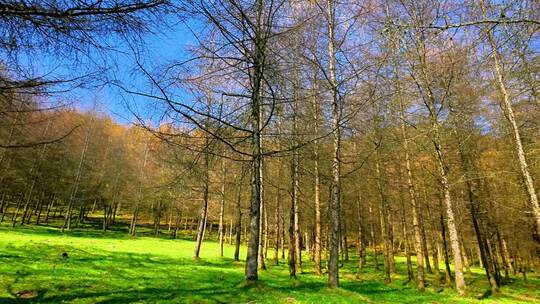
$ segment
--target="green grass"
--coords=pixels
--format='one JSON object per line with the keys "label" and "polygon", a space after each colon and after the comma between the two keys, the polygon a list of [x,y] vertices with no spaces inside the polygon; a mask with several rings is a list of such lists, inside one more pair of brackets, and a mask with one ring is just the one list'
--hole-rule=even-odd
{"label": "green grass", "polygon": [[[405,284],[406,276],[394,275],[392,284],[384,284],[382,271],[374,271],[370,259],[366,271],[356,278],[356,260],[347,261],[341,271],[341,288],[332,290],[326,287],[326,277],[317,277],[312,273],[311,265],[305,264],[306,273],[295,280],[289,279],[286,266],[283,260],[280,266],[269,265],[269,269],[260,273],[260,284],[247,287],[243,285],[243,262],[235,262],[231,259],[234,251],[233,246],[225,246],[225,258],[219,257],[218,245],[211,241],[203,243],[201,258],[197,260],[192,259],[194,242],[190,240],[173,240],[162,238],[141,237],[129,239],[124,232],[73,231],[63,234],[54,229],[39,227],[27,227],[13,230],[0,226],[0,303],[521,303],[540,302],[540,279],[532,273],[527,284],[517,277],[502,288],[501,293],[482,300],[475,299],[489,289],[479,268],[466,277],[469,286],[467,298],[461,298],[451,289],[439,290],[430,285],[424,293],[417,292],[412,283]],[[400,273],[404,273],[404,260],[398,257],[397,264]],[[60,256],[63,252],[70,254],[66,260]]]}

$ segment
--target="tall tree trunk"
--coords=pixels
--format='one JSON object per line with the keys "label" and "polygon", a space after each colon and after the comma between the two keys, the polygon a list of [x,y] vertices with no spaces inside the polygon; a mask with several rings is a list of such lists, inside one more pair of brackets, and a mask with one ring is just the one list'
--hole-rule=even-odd
{"label": "tall tree trunk", "polygon": [[297,200],[297,177],[296,179],[297,169],[298,169],[295,163],[295,158],[293,155],[292,173],[291,196],[291,206],[289,216],[289,226],[288,233],[289,237],[288,252],[288,262],[289,274],[291,278],[296,278],[296,248],[296,243],[295,239],[296,237],[294,227],[295,229],[295,212]]}
{"label": "tall tree trunk", "polygon": [[103,204],[103,214],[102,231],[106,233],[108,221],[107,222],[108,210],[109,209],[106,203],[104,201]]}
{"label": "tall tree trunk", "polygon": [[452,279],[453,279],[450,267],[450,261],[448,252],[448,248],[446,235],[447,235],[446,231],[446,227],[444,219],[443,210],[441,210],[440,218],[441,232],[441,236],[442,240],[444,257],[445,269],[445,283],[448,287],[452,285]]}
{"label": "tall tree trunk", "polygon": [[130,223],[130,228],[129,233],[131,236],[135,236],[136,232],[136,227],[138,218],[139,208],[139,203],[138,201],[135,205],[134,209]]}
{"label": "tall tree trunk", "polygon": [[488,281],[493,292],[497,292],[499,288],[497,281],[493,272],[491,271],[492,267],[492,258],[489,254],[489,250],[487,250],[487,244],[484,236],[485,234],[481,229],[479,222],[479,210],[478,201],[474,191],[473,182],[472,182],[475,177],[470,173],[476,169],[472,165],[468,156],[462,148],[463,145],[460,141],[458,152],[462,168],[465,173],[465,183],[467,190],[467,195],[469,203],[467,205],[471,218],[480,254],[481,265],[484,267]]}
{"label": "tall tree trunk", "polygon": [[[420,73],[419,77],[421,82],[417,83],[425,97],[425,104],[429,113],[431,129],[431,135],[430,139],[433,145],[440,175],[440,183],[444,197],[444,200],[448,230],[454,261],[455,269],[455,279],[456,289],[459,295],[463,296],[465,293],[466,286],[463,274],[463,268],[457,228],[453,207],[453,203],[450,190],[450,184],[448,179],[449,173],[449,168],[445,158],[440,132],[440,124],[439,119],[440,112],[436,105],[438,104],[432,88],[430,79],[427,68],[427,56],[428,52],[425,43],[425,35],[418,35],[416,44],[419,63],[418,68]],[[419,30],[420,22],[415,15],[416,30]]]}
{"label": "tall tree trunk", "polygon": [[[299,175],[300,157],[298,148],[294,148],[292,158],[292,193],[292,201],[293,222],[294,243],[291,245],[294,246],[295,262],[295,273],[302,273],[302,236],[300,222],[300,213],[299,198],[300,186]],[[293,113],[292,117],[293,129],[293,144],[297,145],[299,141],[298,136],[298,117],[299,113],[298,106],[299,75],[298,77],[299,69],[296,65],[294,69],[293,100],[292,108]]]}
{"label": "tall tree trunk", "polygon": [[224,245],[224,217],[225,195],[226,172],[225,165],[225,159],[223,158],[221,163],[222,175],[221,196],[220,205],[219,222],[219,226],[218,230],[219,236],[220,256],[223,257]]}
{"label": "tall tree trunk", "polygon": [[357,204],[357,213],[358,229],[357,234],[358,232],[357,239],[357,254],[359,259],[358,270],[357,278],[358,278],[360,273],[362,272],[365,265],[365,259],[364,250],[365,252],[363,241],[363,229],[362,225],[361,204],[361,200],[360,191],[358,191]]}
{"label": "tall tree trunk", "polygon": [[381,234],[383,239],[384,257],[385,283],[391,283],[391,262],[392,250],[391,239],[389,229],[388,204],[386,195],[385,195],[381,180],[382,178],[380,170],[380,162],[379,157],[377,151],[376,162],[376,179],[377,187],[381,200],[380,216],[381,230]]}
{"label": "tall tree trunk", "polygon": [[370,225],[370,234],[371,244],[373,248],[374,262],[376,271],[377,270],[379,270],[378,253],[376,241],[375,232],[375,227],[372,203],[370,201],[368,211],[369,211]]}
{"label": "tall tree trunk", "polygon": [[[30,174],[29,175],[31,179],[30,185],[27,190],[26,197],[26,201],[22,219],[21,221],[21,225],[24,225],[26,219],[30,222],[31,214],[32,213],[28,214],[29,209],[29,205],[33,196],[33,192],[39,176],[39,171],[47,148],[47,144],[43,144],[40,150],[38,157],[34,161],[30,170]],[[51,123],[51,121],[49,120],[41,136],[46,136]],[[15,226],[16,223],[16,218],[12,225]]]}
{"label": "tall tree trunk", "polygon": [[[394,80],[398,96],[397,96],[399,104],[399,114],[401,123],[400,126],[405,163],[405,167],[407,175],[407,183],[411,204],[414,238],[414,248],[416,253],[417,267],[417,288],[420,292],[425,290],[424,265],[424,249],[422,245],[427,243],[421,238],[423,237],[422,230],[422,223],[419,219],[419,211],[416,192],[413,177],[409,151],[409,142],[405,122],[405,109],[401,93],[401,85],[399,81],[398,67],[396,57],[394,65]],[[395,51],[395,47],[393,47],[394,53]]]}
{"label": "tall tree trunk", "polygon": [[440,288],[441,286],[441,279],[439,265],[438,253],[440,249],[439,240],[438,242],[438,237],[434,236],[432,244],[433,252],[432,256],[433,256],[434,273],[435,283],[436,288]]}
{"label": "tall tree trunk", "polygon": [[41,216],[43,210],[43,206],[45,198],[45,193],[46,192],[42,191],[40,199],[38,203],[37,209],[36,220],[36,225],[38,225],[40,224]]}
{"label": "tall tree trunk", "polygon": [[[73,187],[70,195],[63,225],[61,227],[61,232],[64,232],[65,229],[69,230],[71,228],[71,224],[73,208],[78,191],[78,189],[82,173],[85,157],[88,149],[91,129],[91,125],[90,125],[87,132],[85,136],[85,140],[82,152],[80,157],[76,175]],[[90,124],[92,124],[92,120]]]}
{"label": "tall tree trunk", "polygon": [[[448,180],[448,169],[445,163],[438,133],[438,123],[433,123],[432,126],[436,131],[434,144],[439,165],[439,169],[441,174],[440,179],[443,192],[446,211],[446,218],[450,240],[450,244],[452,249],[455,269],[455,283],[457,292],[462,296],[464,295],[466,286],[463,273],[463,266],[461,256],[461,252],[459,244],[459,240],[453,208],[453,205],[450,192],[450,186]],[[435,111],[434,105],[431,110]]]}
{"label": "tall tree trunk", "polygon": [[[299,153],[296,148],[293,152],[291,167],[291,205],[290,214],[289,237],[289,250],[288,261],[290,277],[296,278],[296,273],[301,272],[301,253],[300,245],[301,241],[299,222],[299,208],[298,204],[299,194],[299,178],[298,174],[299,166]],[[296,142],[297,121],[296,117],[297,113],[297,100],[296,97],[294,101],[293,126],[293,130]]]}
{"label": "tall tree trunk", "polygon": [[[275,222],[275,239],[274,256],[274,263],[277,267],[279,264],[279,249],[281,233],[281,215],[280,217],[281,209],[281,190],[278,186],[276,197]],[[279,175],[281,175],[281,167]]]}
{"label": "tall tree trunk", "polygon": [[262,140],[261,135],[263,124],[263,83],[265,64],[265,55],[266,39],[263,38],[264,32],[263,23],[264,17],[263,10],[264,6],[262,0],[255,1],[256,23],[256,27],[253,40],[254,48],[253,53],[252,74],[251,87],[252,85],[251,107],[252,133],[252,166],[251,199],[249,230],[250,236],[248,244],[248,250],[246,262],[245,277],[248,283],[258,281],[258,257],[260,229],[260,209],[262,198],[261,172],[263,159],[262,150]]}
{"label": "tall tree trunk", "polygon": [[407,227],[405,217],[405,215],[403,215],[402,224],[402,232],[404,240],[404,253],[405,251],[407,269],[408,279],[409,282],[413,280],[414,280],[414,273],[411,259],[410,246],[408,238]]}
{"label": "tall tree trunk", "polygon": [[56,198],[56,194],[53,194],[53,195],[49,204],[48,205],[44,222],[48,225],[49,223],[50,212],[53,208],[54,206],[54,202]]}
{"label": "tall tree trunk", "polygon": [[[501,94],[502,102],[501,107],[512,130],[514,139],[514,146],[518,158],[518,162],[520,167],[523,180],[528,194],[533,216],[535,221],[536,234],[540,241],[540,204],[536,192],[533,179],[529,169],[527,158],[523,147],[522,140],[518,124],[516,121],[514,111],[510,97],[507,91],[503,66],[501,62],[499,51],[494,36],[492,29],[488,29],[488,38],[491,49],[491,54],[493,58],[494,69],[496,73],[498,86]],[[484,0],[480,0],[482,10],[483,18],[486,19],[486,9],[484,4]]]}
{"label": "tall tree trunk", "polygon": [[460,245],[462,256],[463,263],[467,273],[470,274],[471,274],[469,259],[467,255],[467,252],[465,248],[464,241],[462,238],[460,241]]}
{"label": "tall tree trunk", "polygon": [[19,215],[20,208],[23,198],[24,197],[19,197],[17,200],[15,212],[13,214],[11,219],[12,225],[12,227],[15,227],[18,215]]}
{"label": "tall tree trunk", "polygon": [[[203,241],[206,229],[208,210],[209,188],[210,179],[209,178],[210,162],[209,155],[208,151],[205,151],[204,160],[204,166],[203,189],[203,197],[202,206],[201,206],[196,239],[196,244],[194,252],[194,257],[199,259],[201,246]],[[208,149],[208,142],[205,146],[205,149]]]}
{"label": "tall tree trunk", "polygon": [[229,235],[228,244],[231,245],[233,244],[232,238],[234,226],[233,224],[233,220],[231,217],[229,225]]}
{"label": "tall tree trunk", "polygon": [[[259,268],[266,271],[266,267],[265,258],[266,260],[265,251],[265,224],[268,222],[265,222],[266,214],[265,198],[264,183],[264,164],[265,163],[261,162],[260,171],[260,210],[259,233],[259,246],[258,253],[259,257],[258,264]],[[263,144],[262,133],[261,136],[261,153],[263,153]]]}
{"label": "tall tree trunk", "polygon": [[499,234],[500,239],[500,243],[501,249],[500,247],[501,253],[504,257],[505,261],[505,267],[508,268],[508,272],[510,273],[511,271],[513,274],[514,270],[511,261],[510,255],[508,249],[506,241],[503,235],[501,234]]}
{"label": "tall tree trunk", "polygon": [[178,203],[176,203],[176,208],[175,224],[173,234],[173,239],[176,239],[180,230],[181,220],[181,211],[179,205],[178,207]]}
{"label": "tall tree trunk", "polygon": [[[0,213],[4,214],[7,210],[5,207],[6,207],[5,203],[6,203],[5,197],[6,197],[5,191],[4,193],[3,191],[1,200],[0,205]],[[1,161],[0,163],[1,165]]]}
{"label": "tall tree trunk", "polygon": [[156,237],[159,235],[161,226],[162,205],[163,204],[161,200],[158,200],[155,217],[154,228],[154,236]]}
{"label": "tall tree trunk", "polygon": [[428,243],[425,228],[425,223],[422,210],[424,210],[420,207],[420,201],[417,201],[418,205],[418,213],[417,213],[419,221],[419,224],[421,228],[422,250],[425,261],[425,267],[428,273],[432,274],[432,269],[430,264],[428,247]]}
{"label": "tall tree trunk", "polygon": [[[21,220],[21,226],[24,225],[26,219],[28,215],[30,206],[30,202],[28,201],[24,204],[23,212]],[[16,224],[16,218],[12,226],[13,228]]]}
{"label": "tall tree trunk", "polygon": [[335,4],[334,0],[327,0],[327,16],[326,16],[328,31],[328,49],[329,65],[328,70],[329,78],[329,82],[331,89],[332,103],[332,122],[333,146],[332,169],[332,198],[330,206],[330,221],[331,225],[330,246],[330,253],[328,265],[329,280],[328,284],[330,288],[335,288],[339,286],[339,247],[340,237],[339,233],[340,227],[340,209],[341,175],[340,161],[341,139],[340,125],[341,109],[338,93],[338,88],[335,64],[336,57],[335,52],[335,40],[334,36],[335,22]]}
{"label": "tall tree trunk", "polygon": [[347,233],[347,229],[346,220],[343,220],[347,218],[344,216],[342,216],[342,224],[341,231],[343,246],[343,260],[345,261],[349,261],[348,242]]}
{"label": "tall tree trunk", "polygon": [[266,206],[264,206],[264,219],[263,217],[264,223],[264,235],[263,233],[264,239],[263,247],[264,255],[265,259],[266,259],[268,255],[269,235],[269,229],[268,214]]}
{"label": "tall tree trunk", "polygon": [[[318,142],[316,139],[313,143],[314,151],[314,174],[315,178],[314,185],[314,211],[315,215],[314,232],[314,241],[313,258],[315,270],[315,275],[322,275],[321,262],[321,218],[320,195],[320,183],[319,160],[319,151]],[[319,108],[316,96],[313,100],[313,106],[314,132],[315,136],[318,136],[319,130],[318,116]]]}
{"label": "tall tree trunk", "polygon": [[241,201],[242,187],[243,173],[242,176],[239,181],[239,183],[236,204],[236,212],[235,233],[235,248],[234,259],[235,261],[239,261],[240,249],[241,244],[242,218]]}

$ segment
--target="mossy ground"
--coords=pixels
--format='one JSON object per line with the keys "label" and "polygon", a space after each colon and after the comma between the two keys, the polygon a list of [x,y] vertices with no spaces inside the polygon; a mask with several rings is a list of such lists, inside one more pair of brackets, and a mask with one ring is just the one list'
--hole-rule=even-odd
{"label": "mossy ground", "polygon": [[[219,257],[219,245],[213,241],[203,243],[200,260],[192,259],[194,242],[187,237],[176,240],[143,236],[129,238],[125,232],[75,230],[62,234],[57,229],[33,226],[13,229],[3,226],[0,230],[0,303],[478,303],[523,303],[540,302],[540,277],[532,272],[526,284],[521,277],[514,277],[501,289],[501,293],[477,300],[489,289],[480,269],[473,269],[471,274],[467,274],[468,296],[461,299],[451,288],[442,290],[430,285],[424,293],[416,292],[413,283],[406,283],[405,260],[397,257],[398,275],[394,275],[392,284],[384,284],[382,270],[376,272],[370,259],[364,272],[357,277],[357,261],[354,257],[341,268],[341,288],[328,290],[325,277],[319,277],[313,274],[311,265],[305,261],[305,273],[298,276],[297,280],[289,279],[285,261],[280,261],[280,266],[274,266],[272,261],[268,261],[268,269],[260,272],[260,282],[252,286],[243,285],[244,263],[232,260],[234,246],[225,246],[225,257]],[[69,253],[67,259],[62,257],[63,252]]]}

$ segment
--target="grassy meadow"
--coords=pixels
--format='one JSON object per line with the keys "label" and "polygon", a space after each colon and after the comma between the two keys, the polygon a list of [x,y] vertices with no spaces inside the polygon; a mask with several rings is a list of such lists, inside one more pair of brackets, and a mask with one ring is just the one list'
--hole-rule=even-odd
{"label": "grassy meadow", "polygon": [[[306,256],[304,260],[304,273],[299,275],[297,280],[291,280],[284,260],[277,267],[269,259],[268,270],[260,270],[260,283],[253,286],[243,286],[243,262],[233,261],[234,246],[225,246],[225,257],[219,257],[219,245],[213,241],[204,241],[200,260],[192,259],[194,243],[187,235],[182,239],[172,240],[165,236],[161,238],[144,236],[144,231],[139,237],[130,239],[125,232],[74,230],[62,234],[57,229],[34,226],[12,229],[2,225],[0,232],[0,303],[487,303],[540,303],[540,279],[538,274],[530,273],[527,284],[521,277],[514,277],[495,295],[486,294],[488,287],[481,270],[473,268],[472,273],[465,275],[469,294],[462,299],[451,289],[436,288],[430,285],[424,293],[416,292],[413,283],[406,283],[405,258],[397,258],[398,275],[394,275],[392,284],[384,284],[382,269],[375,272],[371,258],[364,272],[357,277],[357,261],[354,256],[341,269],[341,288],[333,290],[326,287],[326,277],[316,277]],[[64,252],[68,253],[68,258],[61,257]]]}

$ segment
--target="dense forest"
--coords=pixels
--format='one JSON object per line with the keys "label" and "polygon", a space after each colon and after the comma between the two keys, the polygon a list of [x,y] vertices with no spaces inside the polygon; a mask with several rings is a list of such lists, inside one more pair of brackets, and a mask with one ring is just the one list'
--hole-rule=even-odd
{"label": "dense forest", "polygon": [[[465,276],[475,267],[480,268],[493,294],[517,276],[525,280],[540,271],[540,137],[539,56],[540,4],[535,1],[391,1],[286,1],[282,0],[224,1],[5,1],[0,4],[0,212],[0,223],[16,229],[31,225],[49,226],[66,233],[73,229],[115,231],[137,237],[142,229],[157,237],[193,239],[193,256],[197,259],[207,242],[218,242],[223,257],[225,245],[234,245],[234,260],[245,261],[245,281],[253,284],[266,269],[286,262],[291,281],[308,271],[325,277],[330,288],[340,287],[340,268],[351,259],[357,259],[357,277],[361,279],[367,266],[383,273],[388,284],[400,270],[420,292],[429,285],[452,288],[461,296],[468,292]],[[143,37],[162,31],[174,34],[174,26],[189,28],[194,38],[176,60],[162,62],[152,57]],[[120,44],[133,60],[132,73],[140,80],[131,84],[87,63],[93,56],[114,57],[111,41]],[[98,105],[114,102],[103,98],[90,109],[79,106],[77,93],[106,88],[127,99],[124,111],[134,119],[122,122]],[[53,78],[31,75],[31,61],[44,53],[71,67],[82,66],[79,73],[62,71]],[[405,269],[396,268],[396,257],[405,257]]]}

